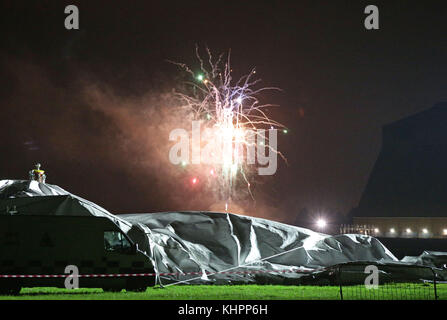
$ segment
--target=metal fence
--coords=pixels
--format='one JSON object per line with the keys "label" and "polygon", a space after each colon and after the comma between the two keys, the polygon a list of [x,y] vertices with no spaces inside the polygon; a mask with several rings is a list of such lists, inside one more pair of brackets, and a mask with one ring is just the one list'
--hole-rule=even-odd
{"label": "metal fence", "polygon": [[437,290],[436,273],[432,268],[423,266],[395,264],[376,264],[355,262],[339,265],[337,272],[337,280],[339,287],[341,300],[436,300],[438,297]]}
{"label": "metal fence", "polygon": [[[447,269],[435,268],[399,263],[350,262],[318,270],[292,269],[278,270],[236,270],[206,273],[208,278],[214,279],[213,284],[229,284],[227,277],[219,278],[221,276],[231,274],[232,278],[231,284],[244,284],[251,283],[259,285],[283,285],[281,295],[290,299],[319,300],[429,300],[443,299],[447,299],[447,283],[437,280],[447,278]],[[61,275],[0,275],[0,291],[6,287],[14,288],[15,280],[29,277],[34,278],[65,278],[67,274]],[[203,276],[202,272],[181,273],[185,279],[180,278],[178,282],[171,279],[171,283],[164,283],[163,288],[179,284],[191,284],[191,280]],[[80,275],[81,278],[116,277],[154,277],[155,273],[145,274],[86,274]],[[169,275],[181,275],[176,272]],[[263,295],[262,288],[258,294]],[[7,282],[14,280],[12,284]],[[5,293],[12,294],[12,291]]]}

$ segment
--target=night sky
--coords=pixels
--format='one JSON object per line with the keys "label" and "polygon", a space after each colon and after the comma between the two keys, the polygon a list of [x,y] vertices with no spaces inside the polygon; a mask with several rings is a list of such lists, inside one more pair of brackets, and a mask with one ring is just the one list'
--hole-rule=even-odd
{"label": "night sky", "polygon": [[[48,173],[48,181],[99,204],[114,213],[177,210],[209,210],[206,190],[189,188],[181,174],[169,163],[165,149],[168,144],[167,119],[172,102],[169,93],[182,82],[178,69],[166,60],[179,61],[197,67],[194,52],[196,44],[217,53],[231,51],[233,69],[244,74],[254,66],[264,85],[280,87],[282,92],[264,93],[265,102],[280,104],[271,114],[289,128],[289,133],[279,137],[279,147],[288,159],[288,165],[282,162],[277,173],[257,186],[255,192],[256,204],[247,204],[246,214],[290,222],[305,208],[312,213],[331,216],[338,212],[344,214],[357,205],[380,149],[382,126],[430,107],[439,101],[447,101],[447,15],[440,1],[271,1],[2,1],[0,25],[1,39],[0,64],[1,148],[0,179],[27,179],[27,172],[38,161]],[[380,30],[367,31],[364,27],[364,7],[369,4],[378,5],[380,12]],[[80,11],[80,30],[66,30],[64,9],[67,4],[76,4]]]}

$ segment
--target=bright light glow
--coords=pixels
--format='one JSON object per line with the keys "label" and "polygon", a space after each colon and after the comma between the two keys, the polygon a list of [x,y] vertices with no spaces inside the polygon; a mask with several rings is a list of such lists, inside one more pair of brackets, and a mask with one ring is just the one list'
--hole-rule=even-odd
{"label": "bright light glow", "polygon": [[429,231],[425,228],[421,230],[423,231],[422,232],[425,234],[429,233],[427,232]]}
{"label": "bright light glow", "polygon": [[236,100],[236,101],[238,104],[242,104],[242,97],[238,97]]}
{"label": "bright light glow", "polygon": [[407,228],[406,231],[406,233],[411,233],[412,232],[410,228]]}
{"label": "bright light glow", "polygon": [[327,224],[325,220],[323,219],[318,219],[317,222],[317,227],[321,229],[326,227]]}
{"label": "bright light glow", "polygon": [[443,234],[446,235],[447,235],[447,229],[443,229]]}
{"label": "bright light glow", "polygon": [[374,231],[375,233],[379,233],[379,229],[377,228],[375,228]]}
{"label": "bright light glow", "polygon": [[191,181],[193,183],[191,184],[196,184],[198,181],[198,179],[194,177]]}
{"label": "bright light glow", "polygon": [[201,74],[200,73],[197,77],[198,82],[199,81],[202,81],[204,78],[205,77]]}
{"label": "bright light glow", "polygon": [[395,229],[393,228],[391,228],[390,231],[390,233],[395,233]]}

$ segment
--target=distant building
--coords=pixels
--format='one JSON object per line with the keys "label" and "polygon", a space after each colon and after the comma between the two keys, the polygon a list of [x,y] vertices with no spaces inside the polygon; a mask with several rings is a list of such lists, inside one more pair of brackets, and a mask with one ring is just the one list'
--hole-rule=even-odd
{"label": "distant building", "polygon": [[342,231],[354,228],[360,229],[365,233],[381,237],[424,238],[447,238],[447,103],[438,103],[432,108],[384,126],[382,130],[382,148],[379,155],[357,208],[353,209],[351,213],[353,225],[342,226]]}

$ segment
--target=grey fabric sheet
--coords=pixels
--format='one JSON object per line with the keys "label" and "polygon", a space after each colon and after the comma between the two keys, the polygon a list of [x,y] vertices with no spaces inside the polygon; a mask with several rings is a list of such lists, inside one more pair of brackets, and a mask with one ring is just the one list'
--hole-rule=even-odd
{"label": "grey fabric sheet", "polygon": [[[127,235],[139,244],[140,248],[153,258],[160,273],[189,272],[244,272],[268,270],[276,271],[289,270],[320,271],[324,268],[345,262],[360,261],[397,262],[397,258],[375,238],[363,235],[348,234],[332,236],[264,219],[226,213],[204,212],[161,212],[163,213],[119,215],[134,225]],[[299,278],[307,273],[286,272],[282,273],[243,274],[231,273],[198,276],[184,275],[174,275],[161,277],[165,282],[184,281],[191,283],[205,283],[262,282],[277,283],[286,278]]]}
{"label": "grey fabric sheet", "polygon": [[38,181],[22,180],[0,180],[0,214],[9,214],[8,209],[12,212],[15,207],[17,214],[32,215],[60,215],[83,216],[90,216],[107,217],[116,223],[124,232],[128,232],[131,226],[129,223],[114,215],[100,206],[92,202],[75,195],[55,185],[40,183]]}
{"label": "grey fabric sheet", "polygon": [[[406,257],[400,262],[377,238],[356,234],[328,235],[302,228],[264,219],[227,213],[207,212],[169,212],[115,215],[103,208],[89,201],[79,197],[57,186],[24,180],[0,180],[0,214],[10,214],[11,207],[16,207],[17,214],[30,215],[60,215],[83,216],[87,215],[106,217],[115,222],[138,246],[140,250],[145,251],[159,273],[175,273],[175,275],[165,275],[160,277],[162,283],[184,282],[193,284],[204,283],[226,284],[231,283],[284,283],[289,280],[295,280],[310,274],[327,274],[326,268],[340,264],[359,261],[385,264],[424,265],[439,269],[442,277],[447,278],[442,268],[447,262],[447,253],[437,252],[424,252],[420,257]],[[193,275],[184,273],[198,273]]]}

